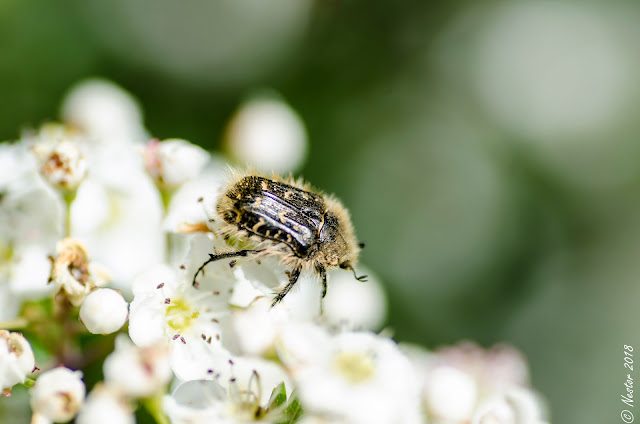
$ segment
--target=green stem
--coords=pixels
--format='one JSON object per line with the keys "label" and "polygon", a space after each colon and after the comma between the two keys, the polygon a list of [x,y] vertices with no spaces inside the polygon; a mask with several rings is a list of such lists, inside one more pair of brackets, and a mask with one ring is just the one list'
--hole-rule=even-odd
{"label": "green stem", "polygon": [[[173,196],[177,190],[176,188],[163,187],[157,184],[158,189],[160,193],[163,205],[163,221],[167,217],[171,200]],[[165,260],[170,263],[173,258],[171,258],[173,238],[174,235],[170,232],[168,230],[165,234]]]}
{"label": "green stem", "polygon": [[77,191],[76,189],[72,189],[64,192],[63,197],[65,204],[65,224],[63,230],[66,238],[71,236],[71,206],[76,197]]}
{"label": "green stem", "polygon": [[148,398],[141,399],[141,403],[158,424],[170,424],[169,420],[162,410],[162,402],[164,391],[159,390],[155,394]]}
{"label": "green stem", "polygon": [[19,317],[12,320],[6,321],[0,321],[0,329],[7,329],[11,330],[16,329],[21,329],[27,327],[29,323],[27,319],[22,317]]}
{"label": "green stem", "polygon": [[177,190],[176,188],[163,187],[159,187],[159,189],[164,209],[164,216],[166,216],[168,212],[170,202],[173,196]]}

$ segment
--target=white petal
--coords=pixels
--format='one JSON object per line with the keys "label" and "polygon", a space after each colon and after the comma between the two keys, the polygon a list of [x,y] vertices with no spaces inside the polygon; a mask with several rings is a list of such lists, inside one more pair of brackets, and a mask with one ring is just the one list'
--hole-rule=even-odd
{"label": "white petal", "polygon": [[183,383],[177,387],[171,396],[165,396],[163,403],[163,409],[170,418],[171,422],[175,424],[207,424],[215,422],[225,424],[221,419],[218,402],[226,397],[226,391],[216,381],[206,380],[196,380]]}
{"label": "white petal", "polygon": [[212,346],[201,340],[197,337],[187,339],[184,344],[180,339],[173,340],[171,346],[171,354],[170,358],[172,369],[178,378],[185,381],[211,378],[213,374],[227,362],[231,355],[219,346]]}
{"label": "white petal", "polygon": [[351,273],[343,270],[338,270],[330,272],[328,277],[329,285],[326,296],[323,301],[323,317],[330,323],[336,325],[343,325],[350,328],[376,330],[380,328],[384,322],[386,311],[386,296],[378,278],[367,268],[359,265],[358,270],[359,274],[364,274],[368,276],[367,281],[363,283],[355,279]]}
{"label": "white petal", "polygon": [[164,390],[173,375],[169,362],[169,353],[168,346],[163,343],[143,349],[136,347],[126,336],[121,334],[116,339],[116,349],[105,359],[103,367],[105,381],[108,385],[117,387],[128,396],[137,398],[148,397],[160,390]]}
{"label": "white petal", "polygon": [[15,262],[11,271],[10,286],[12,292],[19,296],[29,298],[48,295],[53,289],[53,285],[47,284],[51,269],[51,262],[47,256],[52,252],[43,245],[30,245],[22,248],[20,252],[15,254]]}
{"label": "white petal", "polygon": [[135,418],[130,406],[124,398],[121,392],[108,386],[96,386],[89,395],[85,403],[82,407],[76,419],[76,424],[135,424]]}
{"label": "white petal", "polygon": [[158,290],[158,286],[162,284],[163,293],[170,296],[173,292],[177,283],[177,276],[174,269],[164,264],[155,264],[137,275],[132,284],[132,291],[135,297],[136,296],[154,293]]}
{"label": "white petal", "polygon": [[215,211],[207,210],[215,207],[218,191],[222,185],[224,180],[224,166],[220,159],[213,157],[209,166],[204,170],[194,179],[187,182],[176,191],[171,198],[163,226],[166,231],[179,232],[186,226],[201,223],[212,224],[208,220],[215,217]]}
{"label": "white petal", "polygon": [[425,390],[426,403],[431,413],[436,417],[443,420],[460,421],[469,420],[472,416],[473,411],[477,400],[477,387],[473,378],[467,374],[456,368],[448,366],[440,366],[432,370],[426,383]]}
{"label": "white petal", "polygon": [[163,301],[158,299],[158,295],[155,293],[147,294],[137,295],[130,305],[129,326],[129,335],[135,344],[142,347],[152,345],[166,340],[165,329],[165,309]]}
{"label": "white petal", "polygon": [[258,300],[246,309],[238,309],[233,311],[233,316],[231,322],[232,327],[230,331],[239,345],[240,350],[243,354],[254,355],[262,355],[274,345],[278,331],[274,316],[278,312],[271,309],[271,299],[263,298]]}
{"label": "white petal", "polygon": [[151,265],[164,260],[165,238],[160,230],[163,209],[159,193],[149,178],[141,169],[141,163],[126,158],[132,154],[125,149],[116,149],[116,152],[106,152],[99,162],[92,163],[92,176],[79,189],[71,210],[72,234],[85,242],[94,259],[107,266],[113,276],[113,286],[129,295],[131,281],[136,274]]}

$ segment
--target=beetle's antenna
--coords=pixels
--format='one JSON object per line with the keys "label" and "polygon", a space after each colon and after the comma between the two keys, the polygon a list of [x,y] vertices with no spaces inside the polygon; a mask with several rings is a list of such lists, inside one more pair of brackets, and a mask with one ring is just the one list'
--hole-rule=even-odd
{"label": "beetle's antenna", "polygon": [[350,269],[353,273],[355,279],[361,282],[366,282],[368,276],[366,275],[357,276],[355,269],[352,267],[350,267]]}
{"label": "beetle's antenna", "polygon": [[340,264],[340,268],[352,271],[355,279],[361,282],[366,282],[367,275],[363,275],[359,276],[356,273],[355,269],[347,262]]}

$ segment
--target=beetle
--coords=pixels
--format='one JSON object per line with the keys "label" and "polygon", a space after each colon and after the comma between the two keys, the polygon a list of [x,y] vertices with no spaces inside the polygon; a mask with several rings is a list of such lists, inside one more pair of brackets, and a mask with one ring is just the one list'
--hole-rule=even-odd
{"label": "beetle", "polygon": [[206,265],[217,260],[251,256],[257,257],[274,256],[291,269],[287,273],[289,282],[274,298],[272,307],[282,300],[296,283],[303,270],[313,270],[322,280],[322,299],[327,293],[327,270],[338,268],[352,271],[358,281],[366,281],[366,275],[358,276],[354,267],[363,244],[357,241],[348,211],[335,197],[316,190],[301,180],[283,179],[277,176],[267,177],[250,173],[235,175],[217,199],[216,208],[217,217],[223,222],[220,232],[227,239],[231,237],[250,242],[254,247],[225,253],[213,254],[198,268],[193,278],[193,285],[197,286],[196,278]]}

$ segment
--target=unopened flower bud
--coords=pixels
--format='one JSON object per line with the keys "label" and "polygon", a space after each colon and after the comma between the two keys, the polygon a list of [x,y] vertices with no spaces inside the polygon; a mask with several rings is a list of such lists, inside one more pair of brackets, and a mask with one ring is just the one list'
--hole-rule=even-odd
{"label": "unopened flower bud", "polygon": [[54,284],[56,288],[56,292],[64,292],[71,303],[75,306],[79,306],[92,289],[105,284],[109,278],[105,271],[101,266],[89,261],[88,253],[84,245],[77,240],[72,238],[65,238],[59,242],[56,248],[57,256],[54,260],[51,273],[50,279]]}
{"label": "unopened flower bud", "polygon": [[127,142],[141,140],[145,132],[142,126],[142,114],[138,103],[129,93],[110,81],[99,79],[88,79],[73,86],[62,104],[61,111],[65,122],[79,128],[91,136],[115,142]]}
{"label": "unopened flower bud", "polygon": [[76,424],[135,424],[135,419],[132,410],[122,392],[112,387],[104,385],[97,385],[89,394],[76,419]]}
{"label": "unopened flower bud", "polygon": [[40,375],[32,389],[31,394],[31,406],[35,414],[36,412],[54,422],[66,422],[72,419],[76,414],[83,403],[85,395],[85,386],[82,380],[82,373],[79,371],[73,371],[64,367],[58,367],[45,372]]}
{"label": "unopened flower bud", "polygon": [[106,358],[103,366],[105,382],[111,386],[118,387],[127,396],[136,398],[147,397],[167,386],[173,375],[169,361],[169,350],[167,344],[157,344],[141,348],[135,346],[125,335],[120,335],[116,340],[116,350]]}
{"label": "unopened flower bud", "polygon": [[0,330],[0,389],[7,389],[16,384],[24,382],[29,374],[33,371],[35,364],[34,354],[28,341],[19,333]]}
{"label": "unopened flower bud", "polygon": [[188,181],[196,177],[207,161],[209,157],[208,153],[200,147],[182,139],[168,139],[163,141],[153,140],[148,142],[143,152],[144,161],[146,170],[160,188],[176,188]]}
{"label": "unopened flower bud", "polygon": [[282,173],[296,170],[303,164],[307,151],[307,135],[302,121],[295,111],[284,102],[275,98],[261,98],[249,102],[242,106],[232,119],[228,127],[225,141],[232,156],[241,163],[245,163],[261,171]]}
{"label": "unopened flower bud", "polygon": [[103,288],[94,290],[86,296],[80,307],[79,315],[80,319],[88,330],[93,334],[110,334],[120,329],[126,321],[128,316],[128,304],[123,297],[121,293],[115,290],[106,288]]}

